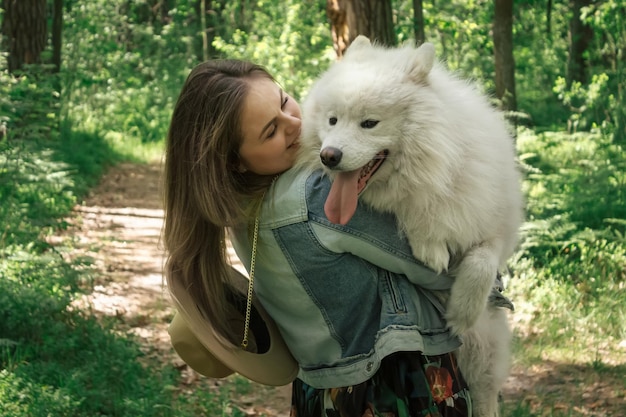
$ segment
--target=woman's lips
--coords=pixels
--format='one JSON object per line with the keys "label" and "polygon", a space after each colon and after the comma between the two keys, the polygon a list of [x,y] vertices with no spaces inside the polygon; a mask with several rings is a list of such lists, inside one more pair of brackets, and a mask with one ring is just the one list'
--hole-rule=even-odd
{"label": "woman's lips", "polygon": [[300,145],[299,134],[296,139],[286,148],[288,149],[292,149],[290,148],[298,147]]}

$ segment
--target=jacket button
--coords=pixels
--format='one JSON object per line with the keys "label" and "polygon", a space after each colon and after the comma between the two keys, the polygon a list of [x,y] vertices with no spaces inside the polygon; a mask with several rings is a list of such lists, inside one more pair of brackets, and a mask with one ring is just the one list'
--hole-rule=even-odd
{"label": "jacket button", "polygon": [[371,371],[373,367],[373,362],[368,362],[366,365],[366,370],[367,372],[371,372]]}

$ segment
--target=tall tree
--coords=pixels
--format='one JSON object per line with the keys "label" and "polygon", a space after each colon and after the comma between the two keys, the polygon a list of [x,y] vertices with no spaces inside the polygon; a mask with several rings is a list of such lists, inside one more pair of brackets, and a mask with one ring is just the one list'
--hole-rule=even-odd
{"label": "tall tree", "polygon": [[391,0],[327,0],[327,15],[330,22],[334,48],[338,57],[342,57],[349,44],[359,35],[365,35],[373,41],[390,46],[396,45],[397,41],[394,30]]}
{"label": "tall tree", "polygon": [[413,0],[413,16],[415,39],[417,44],[419,45],[425,42],[425,32],[423,10],[423,4],[422,0]]}
{"label": "tall tree", "polygon": [[[200,34],[200,42],[197,42],[197,46],[196,50],[198,59],[202,61],[219,56],[213,45],[213,42],[217,34],[220,34],[220,21],[226,2],[225,0],[198,0],[195,4],[195,9],[197,17],[198,31]],[[239,2],[238,6],[241,13],[238,17],[244,23],[245,15],[244,11],[246,7],[246,2]],[[237,24],[235,27],[240,28]]]}
{"label": "tall tree", "polygon": [[501,105],[504,110],[516,110],[515,71],[515,64],[513,52],[513,37],[512,33],[513,15],[513,0],[495,0],[495,11],[493,35],[494,45],[496,95],[501,101]]}
{"label": "tall tree", "polygon": [[546,8],[546,35],[548,39],[552,39],[552,27],[551,29],[552,21],[552,14],[553,4],[552,0],[548,0]]}
{"label": "tall tree", "polygon": [[587,82],[587,63],[585,54],[593,36],[593,32],[590,26],[581,20],[581,9],[591,4],[593,0],[570,0],[571,18],[570,16],[568,37],[569,45],[569,50],[567,66],[567,79],[568,85],[575,81],[583,83]]}
{"label": "tall tree", "polygon": [[46,45],[47,36],[46,15],[46,0],[4,0],[4,16],[2,24],[2,28],[3,40],[5,44],[3,49],[8,52],[8,68],[11,73],[22,68],[24,64],[32,64],[40,62],[40,56]]}
{"label": "tall tree", "polygon": [[197,4],[199,9],[198,12],[200,26],[200,30],[202,43],[202,53],[199,57],[200,61],[204,61],[208,60],[209,54],[209,40],[208,36],[209,28],[207,24],[207,14],[211,7],[211,0],[199,0]]}
{"label": "tall tree", "polygon": [[52,42],[53,50],[52,59],[54,67],[54,72],[59,72],[61,67],[62,39],[63,13],[63,0],[54,0],[53,7],[52,37]]}

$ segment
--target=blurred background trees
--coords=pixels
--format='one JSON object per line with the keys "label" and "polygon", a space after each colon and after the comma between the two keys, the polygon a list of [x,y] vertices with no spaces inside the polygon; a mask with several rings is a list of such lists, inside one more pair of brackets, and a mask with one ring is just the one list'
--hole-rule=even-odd
{"label": "blurred background trees", "polygon": [[[89,94],[103,82],[120,83],[138,90],[152,82],[157,89],[176,84],[163,79],[184,73],[195,63],[210,58],[227,56],[252,59],[265,65],[276,74],[283,85],[298,97],[303,96],[313,78],[333,60],[341,57],[349,43],[360,33],[388,46],[414,39],[435,43],[441,57],[450,68],[481,82],[487,92],[497,98],[502,109],[516,111],[530,125],[546,130],[561,126],[571,131],[599,129],[622,141],[624,137],[624,4],[618,0],[521,1],[507,0],[483,1],[339,0],[268,1],[184,0],[2,0],[2,47],[8,72],[25,71],[24,65],[52,65],[59,70],[65,64],[63,90]],[[151,140],[162,137],[161,133],[146,139]]]}
{"label": "blurred background trees", "polygon": [[[267,67],[295,98],[304,99],[313,80],[343,54],[356,35],[363,34],[385,45],[433,42],[439,57],[449,69],[476,82],[508,116],[516,139],[528,208],[519,251],[511,263],[512,279],[508,294],[516,301],[518,331],[516,356],[527,364],[546,361],[582,364],[602,378],[618,375],[614,392],[623,392],[624,347],[626,341],[626,155],[623,148],[626,137],[626,5],[623,0],[239,0],[0,0],[0,409],[17,416],[62,415],[88,416],[99,415],[194,415],[169,406],[196,393],[177,396],[169,384],[151,375],[117,393],[113,391],[121,369],[137,369],[133,352],[119,359],[111,343],[98,343],[100,367],[93,371],[91,358],[83,364],[76,352],[93,352],[80,321],[67,307],[75,292],[90,279],[83,277],[86,265],[67,265],[44,237],[67,226],[63,218],[109,166],[121,160],[146,161],[160,158],[174,102],[190,69],[202,60],[225,57],[250,59]],[[539,414],[529,414],[521,402],[510,416],[542,415],[560,399],[546,398]],[[162,384],[146,394],[145,386]],[[40,406],[40,411],[23,406],[27,403]]]}

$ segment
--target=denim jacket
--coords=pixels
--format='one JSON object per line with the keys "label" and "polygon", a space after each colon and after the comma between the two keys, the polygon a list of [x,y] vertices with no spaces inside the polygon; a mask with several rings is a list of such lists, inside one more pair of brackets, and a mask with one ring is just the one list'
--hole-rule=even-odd
{"label": "denim jacket", "polygon": [[[446,275],[438,275],[413,257],[407,240],[398,232],[394,215],[375,212],[360,202],[354,216],[346,226],[332,224],[326,219],[323,208],[331,183],[320,171],[309,172],[292,169],[282,174],[268,191],[261,207],[254,279],[255,294],[275,321],[287,345],[300,366],[299,378],[316,389],[354,385],[369,379],[377,370],[383,358],[397,351],[420,351],[428,355],[448,353],[460,347],[460,341],[448,332],[443,317],[443,306],[429,290],[448,290],[453,279]],[[252,233],[248,227],[231,229],[231,240],[238,256],[249,272],[251,263]]]}

